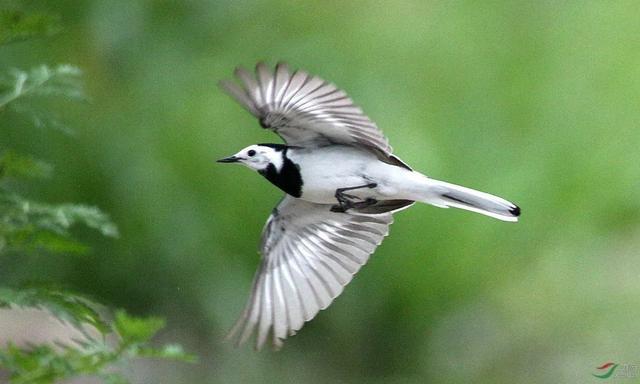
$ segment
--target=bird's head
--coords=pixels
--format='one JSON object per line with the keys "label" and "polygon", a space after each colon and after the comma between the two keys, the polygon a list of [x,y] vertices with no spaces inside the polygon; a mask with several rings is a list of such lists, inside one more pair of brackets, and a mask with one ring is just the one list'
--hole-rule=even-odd
{"label": "bird's head", "polygon": [[217,162],[224,163],[241,163],[248,167],[257,171],[264,171],[271,163],[278,171],[281,169],[284,162],[284,152],[286,146],[279,144],[255,144],[247,147],[232,156],[218,160]]}

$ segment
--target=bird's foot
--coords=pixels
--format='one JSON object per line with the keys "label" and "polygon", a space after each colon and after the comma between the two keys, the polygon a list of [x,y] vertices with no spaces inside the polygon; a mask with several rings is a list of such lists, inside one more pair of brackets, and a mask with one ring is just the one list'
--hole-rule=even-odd
{"label": "bird's foot", "polygon": [[369,207],[369,206],[377,204],[378,200],[371,198],[366,199],[358,202],[346,201],[336,205],[333,205],[330,210],[333,212],[343,213],[350,209],[355,209],[357,210]]}
{"label": "bird's foot", "polygon": [[377,203],[377,200],[372,198],[363,199],[353,195],[345,193],[345,191],[367,188],[371,189],[377,186],[376,182],[354,187],[340,188],[336,189],[335,196],[338,202],[338,204],[331,207],[331,212],[339,212],[343,213],[350,209],[362,209]]}

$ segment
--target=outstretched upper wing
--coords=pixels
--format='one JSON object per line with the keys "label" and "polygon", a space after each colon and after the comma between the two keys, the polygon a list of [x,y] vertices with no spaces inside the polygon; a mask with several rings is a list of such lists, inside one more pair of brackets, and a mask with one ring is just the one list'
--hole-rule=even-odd
{"label": "outstretched upper wing", "polygon": [[276,65],[275,71],[271,71],[264,63],[257,63],[255,76],[240,66],[235,71],[235,75],[241,81],[239,85],[231,81],[221,81],[220,86],[259,119],[261,125],[278,133],[291,146],[321,146],[329,144],[341,144],[363,146],[388,157],[392,152],[387,139],[378,128],[346,94],[334,85],[303,71],[290,72],[286,63],[280,63]]}
{"label": "outstretched upper wing", "polygon": [[262,260],[254,279],[250,298],[242,315],[230,333],[230,337],[238,336],[238,344],[245,342],[257,328],[256,348],[261,348],[271,332],[274,346],[279,347],[287,336],[292,335],[317,314],[319,310],[324,309],[338,296],[388,233],[389,227],[393,220],[391,213],[370,216],[331,212],[330,205],[317,204],[293,198],[287,195],[274,210],[267,222],[263,232],[261,248]]}

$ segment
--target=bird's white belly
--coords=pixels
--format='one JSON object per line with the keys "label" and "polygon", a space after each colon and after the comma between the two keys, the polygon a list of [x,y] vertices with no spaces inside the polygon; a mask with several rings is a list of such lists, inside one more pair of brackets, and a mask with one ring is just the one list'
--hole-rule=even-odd
{"label": "bird's white belly", "polygon": [[396,187],[400,178],[404,175],[412,173],[402,168],[381,162],[371,153],[350,147],[340,146],[332,146],[317,149],[293,151],[290,157],[294,162],[299,164],[303,182],[301,199],[318,203],[333,204],[337,202],[335,195],[337,189],[355,187],[375,183],[377,187],[371,188],[363,188],[346,191],[346,193],[363,199],[370,198],[381,200],[393,198],[397,193]]}

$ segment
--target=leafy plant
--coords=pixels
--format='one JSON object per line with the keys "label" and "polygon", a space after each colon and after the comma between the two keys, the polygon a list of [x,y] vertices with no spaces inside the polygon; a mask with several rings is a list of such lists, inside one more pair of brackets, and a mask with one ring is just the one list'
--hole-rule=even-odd
{"label": "leafy plant", "polygon": [[[0,347],[0,370],[7,371],[13,384],[31,383],[44,384],[81,375],[94,375],[109,383],[127,383],[126,379],[114,370],[114,366],[136,358],[160,358],[193,362],[194,357],[185,353],[179,345],[168,345],[158,348],[151,347],[150,341],[158,331],[164,327],[164,320],[157,318],[140,318],[131,316],[122,310],[111,310],[82,295],[57,288],[45,287],[33,287],[18,289],[0,287],[0,309],[37,308],[47,312],[83,336],[68,342],[22,346],[12,343]],[[96,207],[79,204],[52,204],[34,201],[19,194],[11,186],[25,179],[51,177],[53,169],[48,163],[3,147],[0,142],[0,257],[8,255],[35,255],[45,252],[77,253],[87,251],[88,247],[71,237],[70,229],[77,224],[97,230],[106,237],[118,237],[118,229],[105,213]],[[28,115],[36,126],[58,128],[65,132],[70,132],[48,108],[38,109],[35,98],[64,98],[74,100],[84,100],[80,69],[70,65],[48,66],[42,65],[29,70],[12,69],[0,78],[0,119],[5,111],[11,111]],[[15,11],[0,11],[0,45],[52,33],[59,29],[57,18],[39,14],[30,15]]]}
{"label": "leafy plant", "polygon": [[69,228],[75,224],[80,223],[88,227],[99,230],[105,236],[114,237],[118,235],[117,227],[110,221],[107,215],[95,207],[78,204],[64,204],[54,205],[34,202],[12,193],[0,189],[0,253],[21,251],[29,253],[42,250],[53,252],[74,252],[79,253],[87,251],[86,247],[69,237]]}
{"label": "leafy plant", "polygon": [[33,97],[60,97],[73,100],[86,100],[80,79],[82,73],[80,69],[67,63],[53,67],[41,65],[29,70],[12,69],[6,74],[0,77],[0,110],[9,109],[26,115],[30,117],[36,127],[53,127],[66,133],[70,133],[69,129],[61,123],[57,115],[45,109],[40,108],[34,101]]}
{"label": "leafy plant", "polygon": [[11,343],[4,349],[0,350],[0,366],[10,372],[12,384],[32,383],[37,384],[53,383],[58,380],[81,375],[94,375],[103,379],[108,383],[127,383],[126,379],[116,372],[108,370],[111,366],[124,363],[135,358],[159,358],[191,362],[195,361],[195,357],[185,353],[180,345],[166,345],[160,348],[154,348],[149,345],[149,341],[164,325],[164,320],[157,318],[139,318],[128,315],[125,311],[119,310],[112,316],[100,314],[109,311],[85,297],[74,293],[48,288],[30,288],[19,290],[3,288],[0,292],[0,307],[32,307],[44,309],[62,321],[80,331],[82,338],[75,338],[72,343],[63,343],[59,342],[54,345],[37,345],[26,348],[20,348]]}

